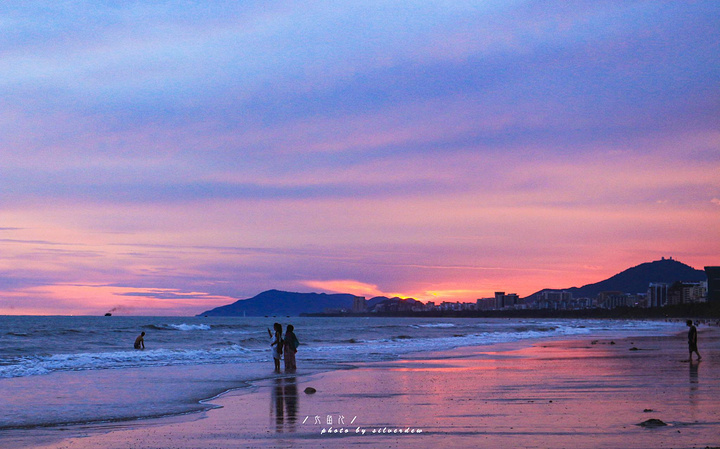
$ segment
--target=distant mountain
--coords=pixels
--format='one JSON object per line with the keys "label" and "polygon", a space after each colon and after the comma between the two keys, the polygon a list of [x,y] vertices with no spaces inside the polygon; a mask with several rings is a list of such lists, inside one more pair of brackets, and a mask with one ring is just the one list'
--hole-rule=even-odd
{"label": "distant mountain", "polygon": [[574,298],[594,298],[599,293],[605,291],[618,291],[633,294],[646,292],[650,283],[666,283],[670,285],[676,281],[699,282],[706,281],[707,277],[703,270],[698,270],[676,260],[664,258],[660,260],[641,264],[626,270],[600,282],[579,287],[560,289],[544,289],[526,298],[533,301],[537,294],[547,290],[563,290],[572,292]]}
{"label": "distant mountain", "polygon": [[[259,294],[252,298],[239,300],[231,304],[215,308],[202,313],[197,316],[297,316],[303,313],[321,313],[331,310],[337,310],[341,309],[352,310],[355,295],[347,294],[301,293],[286,292],[277,290],[270,290]],[[403,299],[397,297],[391,298],[381,296],[372,298],[366,302],[368,310],[376,309],[386,311],[410,311],[412,307],[423,303],[411,298]]]}
{"label": "distant mountain", "polygon": [[374,297],[367,301],[367,306],[368,310],[373,311],[393,312],[404,311],[411,311],[414,306],[423,306],[423,303],[412,298],[401,298],[397,297],[389,298],[381,296],[379,297]]}
{"label": "distant mountain", "polygon": [[[350,294],[300,293],[270,290],[259,294],[252,298],[239,300],[231,304],[215,308],[202,313],[197,316],[298,316],[303,313],[323,313],[329,309],[336,310],[343,309],[352,310],[355,296]],[[524,298],[532,302],[538,293],[548,290],[563,290],[572,292],[574,298],[593,297],[603,291],[617,291],[634,294],[647,291],[649,283],[660,282],[670,285],[676,281],[699,282],[707,280],[705,272],[691,267],[673,259],[664,259],[657,261],[644,263],[626,270],[600,282],[583,286],[560,289],[546,289]],[[407,311],[420,302],[410,298],[406,299],[381,297],[374,297],[367,301],[368,310],[397,311]]]}
{"label": "distant mountain", "polygon": [[297,316],[303,313],[321,313],[328,309],[345,309],[352,310],[354,295],[348,294],[302,293],[287,292],[276,290],[270,290],[259,294],[252,298],[239,300],[231,304],[215,308],[202,313],[197,316],[271,316],[275,315],[286,316]]}

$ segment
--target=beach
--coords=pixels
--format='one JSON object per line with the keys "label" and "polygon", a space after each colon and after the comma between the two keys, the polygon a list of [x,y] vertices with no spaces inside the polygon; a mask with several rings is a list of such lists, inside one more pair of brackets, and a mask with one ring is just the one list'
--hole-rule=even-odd
{"label": "beach", "polygon": [[[504,343],[406,355],[402,359],[348,365],[343,369],[305,375],[301,366],[296,375],[282,373],[212,399],[206,405],[216,407],[206,411],[165,418],[29,429],[0,433],[0,445],[4,448],[216,448],[255,447],[259,448],[422,447],[464,448],[473,447],[578,448],[693,448],[720,447],[720,335],[718,328],[700,327],[701,362],[688,363],[685,330],[678,324],[676,335],[630,337],[618,339],[571,338],[540,340],[528,344]],[[638,425],[650,419],[667,425],[652,427]],[[317,390],[312,395],[305,392],[307,387]]]}

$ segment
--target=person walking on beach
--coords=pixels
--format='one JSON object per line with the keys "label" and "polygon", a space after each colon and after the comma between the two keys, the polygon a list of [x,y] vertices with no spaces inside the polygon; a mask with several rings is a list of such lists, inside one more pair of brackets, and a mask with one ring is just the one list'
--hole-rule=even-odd
{"label": "person walking on beach", "polygon": [[283,344],[282,333],[282,326],[277,322],[273,325],[275,332],[274,337],[269,329],[267,329],[269,334],[271,338],[271,350],[274,363],[275,371],[278,372],[280,371],[280,360],[282,357]]}
{"label": "person walking on beach", "polygon": [[689,361],[692,362],[692,355],[694,351],[697,355],[697,359],[699,362],[702,358],[698,351],[697,342],[697,328],[693,324],[692,320],[687,320],[686,324],[689,328],[688,334],[689,356]]}
{"label": "person walking on beach", "polygon": [[294,333],[294,325],[288,325],[284,340],[284,351],[285,371],[294,371],[296,368],[296,363],[295,354],[299,345],[299,341]]}
{"label": "person walking on beach", "polygon": [[144,344],[144,340],[145,332],[141,332],[141,333],[136,339],[134,343],[134,348],[137,349],[145,349]]}

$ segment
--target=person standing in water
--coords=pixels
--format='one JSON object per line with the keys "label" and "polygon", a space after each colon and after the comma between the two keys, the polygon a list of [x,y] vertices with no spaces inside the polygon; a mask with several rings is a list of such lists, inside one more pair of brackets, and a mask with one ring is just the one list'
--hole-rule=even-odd
{"label": "person standing in water", "polygon": [[294,333],[294,325],[288,325],[284,340],[284,349],[285,371],[294,371],[296,368],[296,363],[295,354],[299,345],[299,341]]}
{"label": "person standing in water", "polygon": [[692,362],[692,355],[694,351],[697,355],[697,359],[699,362],[702,358],[698,352],[697,341],[697,328],[693,324],[692,320],[687,320],[686,324],[689,328],[688,334],[689,356],[689,361]]}
{"label": "person standing in water", "polygon": [[144,344],[144,340],[145,332],[141,332],[141,333],[136,339],[134,343],[134,348],[137,349],[145,349]]}
{"label": "person standing in water", "polygon": [[282,357],[283,344],[282,333],[282,326],[277,322],[273,325],[275,332],[274,337],[271,331],[267,328],[270,338],[271,336],[271,343],[270,343],[272,355],[274,363],[275,371],[278,372],[280,371],[280,360]]}

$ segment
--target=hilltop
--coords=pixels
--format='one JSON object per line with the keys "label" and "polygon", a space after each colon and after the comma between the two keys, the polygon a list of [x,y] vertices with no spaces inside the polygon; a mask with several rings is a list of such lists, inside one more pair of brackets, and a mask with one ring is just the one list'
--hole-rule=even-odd
{"label": "hilltop", "polygon": [[239,300],[231,304],[219,307],[203,312],[197,316],[264,316],[273,315],[298,316],[302,313],[321,313],[328,309],[351,309],[355,295],[347,294],[303,293],[281,291],[272,289],[261,293],[251,298]]}
{"label": "hilltop", "polygon": [[[329,311],[352,310],[355,295],[347,294],[303,293],[268,290],[250,298],[241,300],[203,312],[197,316],[298,316],[302,314],[322,314]],[[644,263],[625,270],[605,280],[579,287],[544,289],[523,299],[532,303],[538,293],[549,290],[564,290],[572,293],[575,298],[593,298],[602,291],[616,291],[633,294],[647,291],[649,284],[657,282],[671,284],[677,281],[698,282],[707,280],[705,272],[691,267],[675,259],[663,259],[656,261]],[[411,298],[405,299],[396,298],[376,297],[367,301],[367,308],[383,313],[398,312],[410,312],[414,307],[423,304]]]}
{"label": "hilltop", "polygon": [[[197,316],[298,316],[302,314],[318,314],[335,311],[352,311],[355,295],[347,294],[306,293],[288,292],[275,290],[269,290],[247,299],[242,299],[228,305],[222,306],[203,312]],[[389,298],[380,296],[369,299],[366,303],[369,309],[388,311],[410,311],[414,305],[422,305],[422,303],[411,298],[404,299],[398,298]]]}
{"label": "hilltop", "polygon": [[650,283],[664,283],[671,284],[677,281],[700,282],[707,280],[706,272],[691,267],[672,258],[668,259],[663,259],[638,265],[625,270],[603,281],[578,287],[551,289],[544,289],[525,298],[527,300],[533,300],[538,293],[549,290],[564,290],[572,293],[574,298],[594,298],[599,293],[605,291],[619,291],[625,293],[643,293],[647,290]]}

